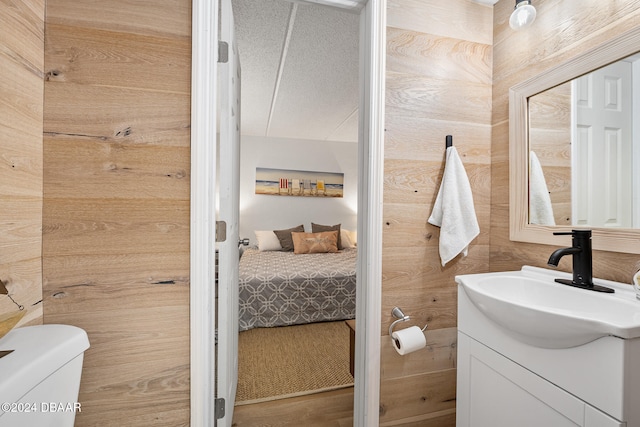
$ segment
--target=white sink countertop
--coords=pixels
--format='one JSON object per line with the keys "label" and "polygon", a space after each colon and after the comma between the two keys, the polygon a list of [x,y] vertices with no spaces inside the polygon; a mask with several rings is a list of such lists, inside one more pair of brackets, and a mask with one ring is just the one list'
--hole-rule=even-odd
{"label": "white sink countertop", "polygon": [[631,285],[605,280],[595,279],[593,283],[615,289],[615,293],[608,294],[573,287],[555,282],[556,278],[571,279],[571,274],[554,270],[528,266],[523,266],[521,270],[513,271],[460,275],[455,277],[456,282],[461,285],[471,301],[485,316],[509,332],[515,339],[534,346],[546,348],[566,348],[582,345],[604,336],[613,336],[625,339],[640,338],[640,304]]}

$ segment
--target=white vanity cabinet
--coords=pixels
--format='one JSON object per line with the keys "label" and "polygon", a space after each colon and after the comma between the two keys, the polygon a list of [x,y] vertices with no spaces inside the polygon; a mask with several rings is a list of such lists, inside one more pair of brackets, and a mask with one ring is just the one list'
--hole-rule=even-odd
{"label": "white vanity cabinet", "polygon": [[458,368],[457,427],[573,427],[577,426],[590,427],[623,427],[627,425],[609,416],[532,372],[464,334],[458,333]]}
{"label": "white vanity cabinet", "polygon": [[[582,345],[565,348],[544,348],[521,340],[513,329],[489,319],[474,303],[456,277],[458,284],[457,427],[555,427],[574,426],[597,427],[640,427],[640,339],[623,339],[612,336],[604,336]],[[523,322],[528,320],[523,310]]]}

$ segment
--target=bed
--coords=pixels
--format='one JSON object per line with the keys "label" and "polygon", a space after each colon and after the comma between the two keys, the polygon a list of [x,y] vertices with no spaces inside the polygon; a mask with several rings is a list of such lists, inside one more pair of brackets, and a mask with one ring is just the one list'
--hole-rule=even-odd
{"label": "bed", "polygon": [[296,254],[292,252],[274,251],[261,251],[256,247],[251,247],[245,250],[240,260],[239,271],[239,331],[260,327],[275,327],[326,321],[355,319],[356,279],[356,268],[357,248],[346,248],[334,253]]}

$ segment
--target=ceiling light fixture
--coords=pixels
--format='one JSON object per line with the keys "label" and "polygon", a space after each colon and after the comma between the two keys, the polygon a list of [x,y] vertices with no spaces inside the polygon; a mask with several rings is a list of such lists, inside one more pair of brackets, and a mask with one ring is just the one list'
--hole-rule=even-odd
{"label": "ceiling light fixture", "polygon": [[516,0],[515,8],[510,17],[509,22],[511,28],[515,30],[519,30],[528,26],[532,24],[536,17],[536,9],[531,4],[531,0]]}

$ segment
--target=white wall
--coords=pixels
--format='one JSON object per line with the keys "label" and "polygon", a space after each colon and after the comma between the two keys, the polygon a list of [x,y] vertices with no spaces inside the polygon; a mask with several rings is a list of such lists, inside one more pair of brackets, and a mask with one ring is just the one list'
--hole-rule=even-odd
{"label": "white wall", "polygon": [[[316,141],[242,136],[241,142],[240,189],[240,238],[249,238],[252,244],[256,243],[254,230],[268,230],[288,228],[303,224],[306,230],[310,231],[311,222],[327,225],[342,224],[343,229],[356,230],[357,223],[357,142]],[[260,195],[255,195],[255,179],[256,167],[333,172],[344,173],[344,198],[326,198]]]}

